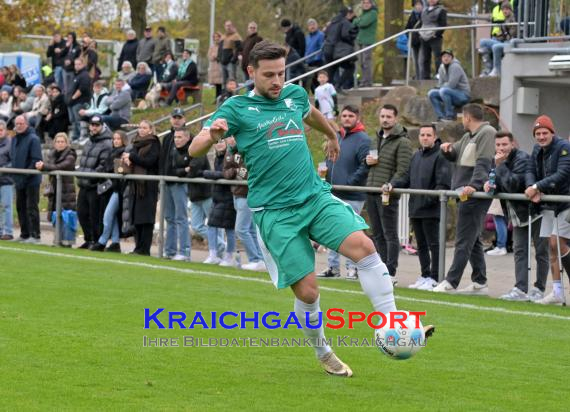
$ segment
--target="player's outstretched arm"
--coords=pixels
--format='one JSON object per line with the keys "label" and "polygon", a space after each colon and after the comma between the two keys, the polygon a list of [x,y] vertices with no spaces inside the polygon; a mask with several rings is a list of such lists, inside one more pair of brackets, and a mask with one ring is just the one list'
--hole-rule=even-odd
{"label": "player's outstretched arm", "polygon": [[195,136],[188,150],[190,157],[201,157],[207,153],[212,145],[216,143],[223,138],[224,134],[228,129],[227,123],[225,119],[216,119],[209,128],[203,128],[196,137]]}
{"label": "player's outstretched arm", "polygon": [[340,148],[337,140],[337,136],[335,131],[320,111],[318,111],[315,107],[311,105],[309,114],[304,120],[307,124],[318,131],[324,133],[328,140],[327,143],[327,157],[334,162],[338,159],[340,152]]}

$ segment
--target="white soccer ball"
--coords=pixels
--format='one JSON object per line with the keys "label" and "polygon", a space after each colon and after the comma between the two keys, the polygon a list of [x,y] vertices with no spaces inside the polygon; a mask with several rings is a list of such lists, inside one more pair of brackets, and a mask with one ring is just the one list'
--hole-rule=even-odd
{"label": "white soccer ball", "polygon": [[[404,327],[396,321],[391,329],[389,317],[383,327],[375,330],[375,341],[376,345],[380,351],[391,359],[400,360],[408,359],[415,355],[426,344],[425,333],[421,321],[418,321],[419,328],[416,328],[416,316],[410,316],[408,312],[400,311],[407,314],[407,318],[403,321]],[[395,314],[395,319],[403,319],[404,315]]]}

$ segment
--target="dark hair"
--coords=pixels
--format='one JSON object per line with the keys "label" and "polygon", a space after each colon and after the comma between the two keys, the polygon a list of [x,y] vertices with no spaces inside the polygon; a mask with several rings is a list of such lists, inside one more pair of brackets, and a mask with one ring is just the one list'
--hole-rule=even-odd
{"label": "dark hair", "polygon": [[389,110],[393,111],[395,116],[399,115],[398,114],[398,110],[397,107],[391,104],[386,104],[382,106],[381,109]]}
{"label": "dark hair", "polygon": [[282,19],[280,23],[280,26],[283,27],[290,27],[292,24],[290,20],[288,19]]}
{"label": "dark hair", "polygon": [[327,76],[327,78],[329,77],[329,73],[325,70],[321,70],[317,72],[317,76],[323,74]]}
{"label": "dark hair", "polygon": [[161,26],[159,28],[158,26],[158,31],[165,33],[166,33],[166,31],[165,27]]}
{"label": "dark hair", "polygon": [[175,134],[177,132],[183,132],[185,136],[189,136],[189,131],[184,127],[181,127],[174,129]]}
{"label": "dark hair", "polygon": [[357,106],[348,104],[350,105],[346,105],[342,108],[341,113],[345,111],[348,111],[353,113],[357,115],[357,116],[360,115],[360,110]]}
{"label": "dark hair", "polygon": [[189,49],[184,49],[183,52],[186,52],[190,55],[194,54],[193,53],[193,51]]}
{"label": "dark hair", "polygon": [[482,121],[484,118],[484,113],[482,105],[470,103],[472,104],[468,104],[463,107],[463,113],[467,114],[475,120],[478,121]]}
{"label": "dark hair", "polygon": [[428,123],[430,124],[424,124],[420,125],[419,129],[417,130],[421,131],[422,128],[431,128],[433,131],[435,136],[436,132],[436,128],[434,124],[432,123]]}
{"label": "dark hair", "polygon": [[226,84],[230,82],[235,82],[237,85],[237,80],[233,78],[229,78],[226,80]]}
{"label": "dark hair", "polygon": [[174,54],[170,51],[168,51],[164,54],[164,58],[166,58],[166,56],[170,55],[171,59],[174,60]]}
{"label": "dark hair", "polygon": [[259,65],[259,61],[264,60],[274,60],[286,57],[286,51],[283,47],[276,43],[266,40],[264,40],[256,44],[250,52],[249,61],[254,68],[257,68]]}
{"label": "dark hair", "polygon": [[495,139],[499,139],[501,138],[508,137],[509,139],[509,141],[513,142],[514,141],[514,137],[512,133],[508,131],[498,131],[495,135]]}

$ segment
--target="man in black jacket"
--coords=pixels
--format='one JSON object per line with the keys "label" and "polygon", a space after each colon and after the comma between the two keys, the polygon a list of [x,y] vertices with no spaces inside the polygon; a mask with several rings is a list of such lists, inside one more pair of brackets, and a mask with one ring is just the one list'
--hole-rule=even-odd
{"label": "man in black jacket", "polygon": [[[421,276],[409,288],[421,290],[430,290],[437,285],[439,268],[439,239],[440,205],[439,198],[434,196],[411,195],[409,203],[409,215],[417,243],[418,253],[421,269]],[[450,190],[450,170],[448,161],[444,158],[440,150],[441,141],[436,135],[436,128],[432,125],[422,125],[419,130],[419,137],[420,149],[413,155],[408,172],[400,179],[395,180],[390,187],[435,190]]]}
{"label": "man in black jacket", "polygon": [[264,39],[257,33],[258,28],[257,23],[253,21],[248,23],[247,33],[248,33],[247,37],[243,40],[243,47],[241,53],[242,58],[241,61],[241,67],[244,74],[246,80],[249,80],[249,75],[247,71],[247,67],[249,64],[249,54],[254,46],[258,43]]}
{"label": "man in black jacket", "polygon": [[[365,162],[365,158],[369,154],[371,139],[367,134],[361,120],[359,107],[348,105],[342,109],[340,116],[341,128],[338,137],[340,148],[340,156],[334,164],[329,158],[326,162],[327,168],[326,181],[333,185],[366,186],[369,169]],[[360,214],[366,199],[366,194],[362,192],[332,191],[333,195],[350,205],[356,214]],[[318,274],[319,277],[338,277],[340,273],[340,254],[330,249],[328,257],[328,269]],[[358,280],[358,274],[355,264],[350,259],[346,259],[347,279],[352,280]]]}
{"label": "man in black jacket", "polygon": [[[194,87],[198,86],[198,72],[196,63],[191,60],[192,51],[185,49],[182,54],[183,61],[180,64],[176,78],[171,85],[170,92],[166,102],[167,105],[171,105],[174,100],[178,100],[177,95],[178,90],[183,87]],[[194,96],[194,103],[200,100]]]}
{"label": "man in black jacket", "polygon": [[[530,203],[522,201],[513,201],[507,200],[506,206],[510,222],[513,226],[514,255],[515,263],[515,286],[507,293],[501,296],[501,299],[513,301],[535,301],[543,298],[549,269],[549,261],[548,242],[547,238],[540,237],[541,215],[536,213],[536,207]],[[510,193],[523,193],[525,188],[525,175],[529,158],[528,154],[514,146],[514,138],[510,132],[500,131],[495,136],[495,148],[496,152],[494,163],[496,175],[495,192]],[[529,206],[531,213],[531,234],[535,249],[537,279],[530,293],[528,289],[528,254]],[[488,181],[483,188],[487,193],[493,189]]]}
{"label": "man in black jacket", "polygon": [[[441,54],[443,39],[443,30],[424,30],[419,33],[421,44],[419,56],[420,64],[420,79],[431,79],[431,56],[434,56],[436,70],[441,66]],[[428,0],[428,6],[424,8],[421,14],[421,29],[433,29],[447,26],[447,12],[445,8],[439,4],[439,0]]]}
{"label": "man in black jacket", "polygon": [[70,122],[72,123],[73,131],[72,141],[76,141],[80,139],[80,125],[81,117],[79,114],[79,110],[90,104],[92,90],[91,79],[87,71],[84,60],[80,58],[76,58],[74,62],[75,68],[75,78],[74,76],[71,92],[71,97],[69,103]]}
{"label": "man in black jacket", "polygon": [[52,68],[54,72],[54,77],[55,81],[60,88],[64,88],[63,77],[65,55],[67,54],[66,43],[59,32],[55,32],[49,45],[47,51],[47,57],[50,58],[51,57]]}
{"label": "man in black jacket", "polygon": [[285,42],[294,49],[295,49],[300,57],[305,55],[306,42],[305,44],[305,36],[301,28],[296,24],[292,24],[289,19],[282,19],[280,25],[282,30],[285,34]]}
{"label": "man in black jacket", "polygon": [[[103,216],[106,204],[107,198],[106,194],[100,196],[97,192],[97,186],[101,179],[91,178],[78,178],[79,191],[77,201],[78,219],[84,234],[84,242],[79,248],[84,249],[88,249],[99,239],[102,229]],[[112,133],[105,125],[100,116],[96,115],[91,118],[89,126],[90,137],[84,148],[79,167],[79,172],[95,172],[99,173],[105,170],[106,162],[112,151]]]}
{"label": "man in black jacket", "polygon": [[[354,52],[354,47],[358,32],[358,28],[353,25],[352,21],[356,16],[351,8],[343,7],[337,16],[335,16],[327,28],[325,35],[325,40],[323,49],[325,60],[328,63],[348,55]],[[334,85],[337,90],[345,89],[349,89],[353,87],[356,56],[352,59],[349,59],[328,68],[330,82]],[[343,69],[342,76],[336,76],[339,68]]]}
{"label": "man in black jacket", "polygon": [[563,289],[561,282],[560,268],[558,262],[558,247],[557,243],[560,239],[560,249],[562,266],[570,277],[570,249],[567,243],[570,238],[570,224],[567,220],[570,213],[570,203],[557,203],[541,202],[541,194],[553,194],[568,195],[570,187],[570,143],[555,135],[555,131],[552,121],[548,116],[542,115],[536,119],[533,129],[534,138],[537,143],[534,148],[527,166],[525,181],[526,188],[525,195],[534,203],[538,203],[543,215],[540,232],[541,237],[549,238],[550,254],[550,263],[553,281],[553,292],[542,299],[535,301],[535,303],[546,304],[559,304],[564,302]]}

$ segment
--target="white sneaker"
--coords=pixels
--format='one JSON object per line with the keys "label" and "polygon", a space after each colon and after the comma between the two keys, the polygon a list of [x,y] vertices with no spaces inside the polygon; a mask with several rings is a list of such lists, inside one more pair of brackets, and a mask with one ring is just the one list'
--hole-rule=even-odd
{"label": "white sneaker", "polygon": [[221,261],[221,259],[216,256],[208,256],[208,258],[202,263],[208,264],[212,264],[216,265],[220,263]]}
{"label": "white sneaker", "polygon": [[529,300],[529,296],[517,287],[515,287],[512,289],[507,293],[499,297],[503,300],[514,301],[527,301]]}
{"label": "white sneaker", "polygon": [[408,288],[412,289],[416,289],[424,283],[426,278],[423,277],[423,276],[419,276],[415,283],[409,285]]}
{"label": "white sneaker", "polygon": [[458,294],[475,295],[488,295],[488,285],[486,284],[480,284],[475,282],[470,285],[462,289],[457,291]]}
{"label": "white sneaker", "polygon": [[558,305],[563,303],[563,297],[556,294],[555,295],[554,291],[550,293],[550,294],[543,298],[539,300],[534,301],[534,303],[545,305],[550,304]]}
{"label": "white sneaker", "polygon": [[176,254],[175,256],[171,257],[171,260],[174,261],[190,261],[190,257],[185,256],[180,254]]}
{"label": "white sneaker", "polygon": [[358,280],[358,272],[356,268],[354,267],[350,267],[349,269],[348,267],[346,278],[348,280]]}
{"label": "white sneaker", "polygon": [[528,295],[531,302],[535,302],[544,298],[544,292],[543,292],[539,289],[537,287],[533,287]]}
{"label": "white sneaker", "polygon": [[485,253],[489,256],[504,256],[508,253],[507,252],[506,248],[502,248],[496,247],[495,248]]}
{"label": "white sneaker", "polygon": [[398,283],[398,281],[395,276],[391,276],[391,279],[393,287],[395,287]]}
{"label": "white sneaker", "polygon": [[444,280],[432,289],[433,292],[444,293],[455,293],[457,289],[453,287],[447,280]]}
{"label": "white sneaker", "polygon": [[489,77],[496,77],[500,76],[500,74],[498,70],[494,68],[493,69],[489,74]]}
{"label": "white sneaker", "polygon": [[233,253],[229,254],[230,253],[226,253],[224,256],[223,260],[220,261],[219,265],[223,267],[234,267],[236,266],[236,262],[233,256]]}
{"label": "white sneaker", "polygon": [[434,287],[438,286],[437,281],[436,281],[431,278],[423,278],[425,279],[423,283],[416,288],[417,290],[432,291]]}
{"label": "white sneaker", "polygon": [[242,269],[246,270],[257,271],[267,271],[266,266],[264,262],[262,261],[258,261],[254,262],[250,262],[242,265]]}

